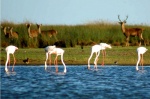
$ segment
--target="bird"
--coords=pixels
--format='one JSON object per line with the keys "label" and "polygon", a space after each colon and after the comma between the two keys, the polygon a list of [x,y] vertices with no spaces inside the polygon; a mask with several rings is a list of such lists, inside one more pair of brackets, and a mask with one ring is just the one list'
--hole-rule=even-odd
{"label": "bird", "polygon": [[27,64],[29,64],[29,58],[25,59],[22,61]]}
{"label": "bird", "polygon": [[118,64],[118,61],[114,61],[114,64]]}
{"label": "bird", "polygon": [[50,59],[49,58],[50,61],[49,60],[50,64],[51,66],[51,54],[50,57],[49,56],[49,53],[55,48],[57,47],[54,45],[52,46],[48,46],[44,48],[44,49],[46,53],[45,68],[46,71],[47,69],[47,64],[48,56]]}
{"label": "bird", "polygon": [[[56,74],[58,72],[57,59],[60,54],[61,58],[61,61],[64,67],[64,73],[66,73],[67,72],[65,62],[64,64],[63,58],[64,50],[60,48],[56,48],[56,46],[54,45],[52,46],[48,46],[45,48],[46,56],[45,66],[45,70],[47,70],[47,60],[49,56],[50,55],[52,54],[56,54],[55,61],[54,59],[54,63],[56,70]],[[50,57],[50,65],[51,63],[51,55]]]}
{"label": "bird", "polygon": [[136,67],[137,72],[139,70],[138,66],[139,62],[141,66],[142,64],[142,71],[143,69],[143,55],[148,49],[144,47],[139,47],[137,48],[138,58],[137,62]]}
{"label": "bird", "polygon": [[14,66],[16,62],[16,60],[14,54],[15,51],[18,50],[18,47],[17,47],[13,45],[8,45],[10,46],[7,46],[5,50],[6,50],[7,55],[7,59],[5,65],[5,72],[9,72],[7,65],[9,61],[9,66],[10,64],[10,54],[12,54],[14,59],[14,63],[12,69],[12,73],[14,70]]}
{"label": "bird", "polygon": [[92,46],[91,50],[91,54],[88,60],[88,69],[90,69],[90,60],[92,57],[94,52],[95,54],[96,52],[96,57],[94,63],[94,65],[95,63],[94,68],[97,69],[97,65],[98,57],[100,53],[100,50],[102,50],[103,56],[102,67],[104,64],[104,58],[106,54],[106,53],[105,49],[108,48],[112,48],[111,45],[105,43],[101,43],[98,45],[99,44]]}
{"label": "bird", "polygon": [[104,43],[100,43],[100,46],[102,46],[102,50],[101,48],[103,55],[102,67],[103,65],[104,67],[104,59],[106,55],[106,53],[105,49],[108,48],[112,48],[111,45]]}

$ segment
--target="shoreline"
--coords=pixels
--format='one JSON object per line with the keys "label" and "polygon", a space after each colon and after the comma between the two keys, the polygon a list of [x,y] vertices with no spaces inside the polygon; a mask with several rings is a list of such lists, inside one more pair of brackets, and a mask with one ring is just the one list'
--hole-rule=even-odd
{"label": "shoreline", "polygon": [[[110,66],[136,66],[136,64],[106,64],[103,66],[100,65],[99,63],[97,66],[101,66],[101,67]],[[28,66],[39,66],[43,65],[44,66],[46,64],[17,64],[14,66],[21,66],[19,65]],[[69,66],[75,65],[74,66],[86,65],[88,64],[65,64],[66,66],[70,65]],[[56,66],[54,64],[50,65],[47,64],[47,66]],[[150,64],[144,64],[144,66],[150,66]],[[0,64],[0,66],[5,66],[5,64]],[[95,64],[89,64],[93,66]],[[64,65],[62,64],[57,64],[60,65]],[[12,66],[12,64],[9,65]],[[140,65],[139,64],[139,66],[140,66]]]}

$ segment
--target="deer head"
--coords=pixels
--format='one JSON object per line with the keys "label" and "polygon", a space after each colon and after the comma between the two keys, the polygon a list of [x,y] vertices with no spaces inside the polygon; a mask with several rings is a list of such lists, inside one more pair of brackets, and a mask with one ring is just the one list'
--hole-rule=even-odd
{"label": "deer head", "polygon": [[41,28],[39,28],[43,25],[41,24],[36,24],[38,29],[38,32],[41,33]]}
{"label": "deer head", "polygon": [[121,25],[125,23],[126,23],[126,21],[128,18],[128,16],[125,17],[127,18],[123,21],[121,21],[120,16],[119,14],[118,16],[119,22]]}

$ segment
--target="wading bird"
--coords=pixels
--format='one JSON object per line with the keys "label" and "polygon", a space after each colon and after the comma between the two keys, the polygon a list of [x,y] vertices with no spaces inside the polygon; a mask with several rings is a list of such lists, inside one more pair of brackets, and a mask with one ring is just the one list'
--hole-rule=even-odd
{"label": "wading bird", "polygon": [[91,54],[88,60],[88,69],[90,69],[90,60],[92,57],[94,52],[95,54],[96,52],[96,57],[94,63],[94,68],[97,69],[97,65],[98,57],[100,53],[100,50],[102,50],[103,56],[102,66],[104,66],[104,58],[106,54],[106,53],[105,49],[108,48],[112,48],[109,44],[103,43],[98,44],[100,45],[96,45],[92,46],[91,53]]}
{"label": "wading bird", "polygon": [[58,72],[57,59],[57,58],[60,54],[61,58],[61,61],[64,66],[64,73],[66,73],[67,69],[66,71],[66,66],[63,60],[63,58],[64,50],[60,48],[56,48],[55,44],[54,46],[48,46],[45,48],[46,56],[45,66],[45,70],[47,70],[47,60],[50,54],[50,65],[51,63],[51,54],[56,54],[55,61],[54,59],[54,63],[56,70],[56,72]]}
{"label": "wading bird", "polygon": [[26,64],[29,64],[29,58],[25,59],[22,61]]}
{"label": "wading bird", "polygon": [[12,69],[13,72],[14,70],[14,66],[16,62],[16,60],[14,56],[14,52],[18,49],[16,46],[11,45],[7,46],[5,50],[6,50],[7,55],[7,59],[5,65],[5,72],[9,72],[7,65],[9,63],[10,66],[10,54],[12,54],[14,59],[14,63]]}
{"label": "wading bird", "polygon": [[139,70],[138,66],[139,62],[141,66],[142,64],[142,71],[143,69],[143,54],[149,49],[147,49],[144,47],[138,47],[137,50],[138,56],[138,60],[136,66],[136,70],[138,71]]}

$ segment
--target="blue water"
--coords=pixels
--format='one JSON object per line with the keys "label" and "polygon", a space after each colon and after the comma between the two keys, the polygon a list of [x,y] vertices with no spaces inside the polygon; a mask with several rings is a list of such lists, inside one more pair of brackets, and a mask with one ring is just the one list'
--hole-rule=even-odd
{"label": "blue water", "polygon": [[[48,68],[52,70],[49,72],[45,71],[43,66],[15,66],[15,71],[14,73],[6,74],[4,71],[4,66],[1,66],[1,98],[4,99],[29,99],[33,98],[38,99],[128,99],[134,98],[139,99],[146,99],[150,98],[150,66],[144,67],[144,71],[140,71],[138,72],[136,71],[134,66],[107,66],[103,67],[99,66],[98,71],[92,70],[88,70],[87,71],[86,66],[80,65],[82,66],[67,66],[67,73],[65,74],[58,73],[58,74],[54,72],[55,68],[54,67]],[[59,66],[59,71],[63,71],[63,66]],[[93,68],[92,65],[91,68]]]}

